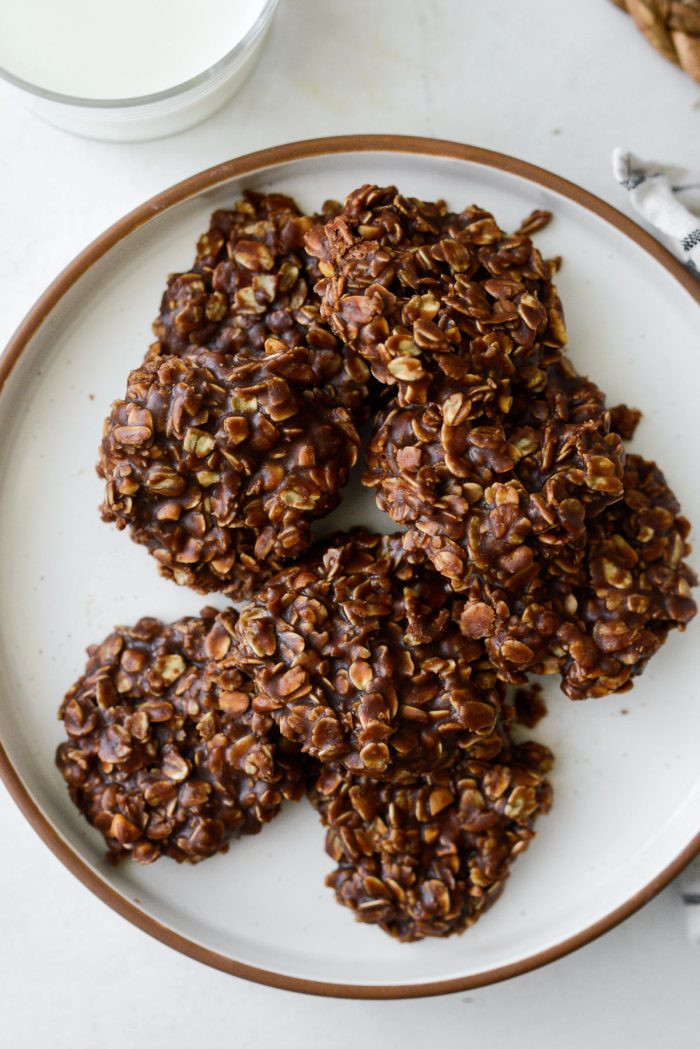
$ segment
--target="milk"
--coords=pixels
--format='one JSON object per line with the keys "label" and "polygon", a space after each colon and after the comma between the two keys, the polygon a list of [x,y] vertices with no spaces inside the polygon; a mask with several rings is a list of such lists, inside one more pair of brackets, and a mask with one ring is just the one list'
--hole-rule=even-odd
{"label": "milk", "polygon": [[0,68],[38,88],[65,95],[96,100],[127,99],[165,91],[203,73],[235,47],[257,20],[266,0],[0,0]]}

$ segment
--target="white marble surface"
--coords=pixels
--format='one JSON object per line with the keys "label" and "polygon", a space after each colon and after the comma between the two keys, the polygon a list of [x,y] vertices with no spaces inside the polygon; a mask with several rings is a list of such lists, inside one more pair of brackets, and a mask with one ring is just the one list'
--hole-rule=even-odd
{"label": "white marble surface", "polygon": [[[3,91],[0,97],[0,345],[47,283],[78,250],[124,212],[171,183],[225,158],[287,140],[337,133],[386,131],[452,138],[509,153],[557,171],[623,208],[627,202],[610,177],[609,156],[614,144],[700,168],[700,89],[652,52],[624,16],[606,0],[528,0],[382,0],[283,0],[261,63],[237,99],[207,123],[171,139],[136,145],[107,145],[69,137],[31,118]],[[679,1049],[698,1045],[700,952],[688,944],[676,885],[618,929],[563,961],[505,984],[435,1000],[397,1003],[357,1003],[315,999],[257,987],[206,969],[152,941],[97,901],[53,858],[0,789],[0,1043],[14,1049],[184,1046],[215,1034],[240,1046],[371,1047],[411,1049],[439,1039],[454,1046],[485,1039],[496,1045],[536,1044],[543,1049],[655,1048],[663,1041]]]}

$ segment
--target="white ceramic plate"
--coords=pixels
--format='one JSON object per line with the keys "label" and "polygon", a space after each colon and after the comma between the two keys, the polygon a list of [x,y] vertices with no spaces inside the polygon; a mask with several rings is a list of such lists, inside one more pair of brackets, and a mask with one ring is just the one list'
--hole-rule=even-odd
{"label": "white ceramic plate", "polygon": [[[494,154],[425,139],[333,139],[281,148],[223,165],[165,193],[107,232],[57,280],[27,319],[4,358],[5,387],[0,398],[0,548],[3,553],[0,623],[0,768],[12,792],[44,839],[86,884],[127,917],[180,950],[229,971],[293,989],[372,997],[427,994],[489,982],[531,968],[587,941],[644,902],[700,847],[699,703],[700,655],[697,625],[669,640],[630,694],[576,704],[565,699],[554,681],[546,684],[549,714],[534,734],[557,752],[554,807],[529,851],[517,862],[501,902],[464,936],[403,947],[375,928],[356,924],[322,882],[332,865],[323,850],[323,831],[307,803],[288,808],[262,835],[233,844],[230,852],[191,869],[163,860],[148,868],[105,863],[103,841],[74,810],[52,760],[61,732],[54,712],[65,689],[81,672],[86,644],[147,613],[169,620],[199,611],[204,599],[159,578],[147,552],[99,521],[96,509],[102,490],[93,468],[103,415],[145,350],[167,272],[188,267],[211,210],[232,200],[244,186],[289,192],[308,210],[367,181],[397,182],[405,194],[446,198],[455,209],[474,201],[495,212],[502,226],[513,228],[533,208],[550,208],[556,219],[537,239],[544,252],[565,256],[559,282],[570,331],[572,356],[609,394],[610,404],[623,399],[646,412],[634,448],[659,460],[690,519],[700,521],[697,457],[700,448],[698,302],[690,280],[654,242],[616,212],[556,177]],[[393,527],[358,484],[331,521],[340,528],[362,522],[386,531]]]}

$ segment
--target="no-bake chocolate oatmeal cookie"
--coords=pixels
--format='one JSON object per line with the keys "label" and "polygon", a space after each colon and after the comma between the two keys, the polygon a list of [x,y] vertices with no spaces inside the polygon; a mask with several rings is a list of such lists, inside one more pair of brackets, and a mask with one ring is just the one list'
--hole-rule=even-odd
{"label": "no-bake chocolate oatmeal cookie", "polygon": [[322,770],[309,794],[327,828],[326,849],[339,866],[327,879],[339,902],[354,910],[359,921],[377,925],[404,942],[459,933],[474,923],[499,897],[513,862],[533,838],[536,817],[549,811],[552,791],[545,777],[553,762],[551,751],[536,742],[509,747],[495,761],[484,761],[465,755],[451,768],[432,773],[408,785],[380,782],[350,775],[342,768],[331,765]]}
{"label": "no-bake chocolate oatmeal cookie", "polygon": [[284,560],[301,555],[311,543],[311,521],[328,513],[340,502],[341,490],[358,455],[359,438],[348,410],[331,404],[316,388],[307,349],[268,340],[268,351],[261,357],[238,360],[202,349],[196,356],[155,358],[130,373],[125,397],[115,402],[104,427],[98,471],[106,482],[103,519],[131,529],[132,539],[148,547],[165,575],[202,593],[218,589],[238,598],[249,595],[262,578],[279,568]]}
{"label": "no-bake chocolate oatmeal cookie", "polygon": [[317,258],[323,278],[316,287],[323,300],[322,313],[343,342],[367,358],[378,381],[395,386],[401,403],[418,403],[435,398],[435,387],[465,380],[475,388],[476,401],[495,403],[508,396],[509,378],[555,356],[567,339],[560,302],[551,279],[558,263],[544,261],[528,234],[547,223],[548,213],[535,213],[516,234],[507,234],[500,230],[491,214],[473,206],[458,214],[449,212],[444,201],[426,202],[398,194],[396,188],[365,185],[349,195],[340,214],[306,235],[307,250]]}
{"label": "no-bake chocolate oatmeal cookie", "polygon": [[228,626],[209,608],[198,618],[185,618],[169,626],[145,617],[132,628],[119,628],[100,645],[91,647],[84,676],[67,692],[59,712],[69,739],[58,746],[56,760],[74,803],[103,835],[113,857],[129,856],[141,863],[149,863],[164,855],[194,864],[226,848],[230,838],[257,832],[278,813],[283,799],[302,796],[302,771],[292,747],[280,738],[271,718],[252,710],[252,686],[235,666],[220,667],[218,657],[228,650]]}
{"label": "no-bake chocolate oatmeal cookie", "polygon": [[393,406],[381,415],[367,451],[367,469],[364,482],[375,489],[378,505],[400,524],[407,526],[406,550],[422,550],[457,590],[467,587],[472,572],[515,593],[554,564],[559,574],[570,561],[572,571],[585,549],[587,521],[622,495],[623,447],[619,437],[610,431],[603,393],[590,381],[579,376],[564,358],[539,373],[538,385],[518,390],[506,414],[476,426],[470,416],[468,390],[425,405]]}
{"label": "no-bake chocolate oatmeal cookie", "polygon": [[498,753],[503,739],[500,716],[503,693],[481,641],[463,637],[452,613],[450,587],[432,568],[410,564],[403,553],[400,536],[376,536],[357,530],[324,543],[309,558],[271,578],[242,612],[235,630],[234,659],[254,675],[258,696],[255,701],[276,720],[283,735],[323,762],[338,761],[353,771],[388,779],[405,778],[452,762],[459,751],[490,758]]}
{"label": "no-bake chocolate oatmeal cookie", "polygon": [[312,383],[332,396],[338,404],[364,415],[367,409],[368,367],[358,355],[346,349],[320,318],[320,300],[313,289],[320,276],[315,260],[303,248],[304,235],[318,222],[330,220],[340,206],[328,201],[321,215],[304,216],[292,199],[281,194],[264,194],[248,191],[231,208],[214,211],[208,231],[199,238],[192,270],[170,276],[153,329],[158,341],[151,347],[150,355],[185,355],[200,347],[244,357],[264,356],[269,337],[291,348],[305,346],[313,375]]}
{"label": "no-bake chocolate oatmeal cookie", "polygon": [[683,630],[698,610],[690,589],[698,582],[687,562],[689,523],[680,513],[679,505],[657,465],[637,455],[628,454],[624,472],[624,495],[589,523],[585,549],[573,572],[565,560],[563,572],[550,563],[548,576],[516,592],[486,583],[474,573],[467,589],[456,597],[455,612],[464,635],[481,639],[498,675],[503,681],[524,682],[526,672],[561,675],[564,693],[575,699],[604,695],[628,689],[673,628]]}

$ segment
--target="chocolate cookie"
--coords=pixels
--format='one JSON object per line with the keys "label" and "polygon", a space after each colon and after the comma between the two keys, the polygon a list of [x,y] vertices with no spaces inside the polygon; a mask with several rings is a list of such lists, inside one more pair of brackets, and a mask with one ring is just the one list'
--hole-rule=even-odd
{"label": "chocolate cookie", "polygon": [[316,287],[323,299],[322,314],[345,344],[366,358],[379,382],[396,386],[400,403],[424,403],[435,398],[434,385],[443,381],[477,387],[476,374],[489,390],[479,390],[478,400],[507,398],[509,377],[555,357],[567,339],[561,306],[551,278],[557,263],[544,262],[528,234],[546,223],[548,213],[536,213],[515,235],[500,230],[491,214],[473,206],[458,214],[450,213],[443,200],[433,203],[402,196],[395,188],[364,185],[349,195],[340,214],[306,234],[306,249],[317,258],[323,278]]}
{"label": "chocolate cookie", "polygon": [[292,747],[280,740],[271,718],[251,709],[252,683],[229,661],[224,669],[217,660],[228,651],[233,612],[217,617],[214,609],[205,609],[201,618],[185,618],[167,627],[156,619],[143,618],[132,628],[119,628],[100,645],[91,647],[85,674],[67,693],[58,712],[69,738],[57,750],[56,760],[73,800],[89,822],[103,834],[111,854],[149,864],[162,855],[195,863],[225,849],[231,837],[255,832],[276,815],[284,798],[298,798],[302,791],[302,773]]}
{"label": "chocolate cookie", "polygon": [[500,895],[514,859],[526,849],[534,834],[533,825],[537,816],[550,810],[551,789],[545,778],[553,760],[550,750],[533,742],[507,748],[493,761],[476,760],[467,753],[450,768],[426,775],[413,784],[382,783],[353,775],[333,764],[323,769],[309,793],[327,829],[326,850],[339,866],[327,879],[339,902],[355,910],[358,921],[375,924],[402,942],[450,935],[470,927]]}
{"label": "chocolate cookie", "polygon": [[430,567],[411,564],[403,552],[400,536],[375,536],[358,529],[324,543],[308,558],[270,579],[242,612],[235,629],[234,659],[255,675],[257,692],[254,707],[272,715],[284,736],[321,761],[340,762],[353,771],[388,779],[400,779],[441,767],[463,752],[486,758],[497,754],[503,741],[500,715],[503,693],[481,641],[463,637],[452,613],[450,585]]}
{"label": "chocolate cookie", "polygon": [[560,674],[564,692],[573,700],[627,690],[674,627],[682,631],[698,610],[690,589],[698,583],[695,575],[683,559],[690,553],[688,521],[680,514],[679,504],[657,465],[631,453],[625,461],[623,497],[589,522],[584,555],[573,569],[565,560],[561,572],[552,563],[549,576],[514,593],[504,587],[488,585],[475,572],[466,588],[456,599],[455,614],[466,637],[481,639],[500,679],[514,683],[525,682],[525,672]]}
{"label": "chocolate cookie", "polygon": [[130,373],[125,398],[115,402],[105,423],[98,472],[107,481],[102,518],[131,529],[132,539],[146,546],[159,563],[162,574],[201,592],[220,590],[238,598],[251,594],[262,578],[279,568],[285,559],[301,556],[311,543],[310,522],[334,510],[358,453],[359,438],[349,411],[332,403],[316,388],[309,350],[302,346],[289,348],[279,340],[267,339],[267,351],[260,357],[240,359],[205,350],[186,357],[157,357]]}
{"label": "chocolate cookie", "polygon": [[572,699],[604,695],[631,687],[633,677],[638,675],[674,628],[682,630],[698,611],[690,589],[698,584],[696,575],[683,560],[691,551],[687,539],[691,525],[680,513],[679,503],[656,464],[636,455],[626,456],[623,499],[600,514],[591,524],[586,561],[587,585],[572,592],[577,605],[575,616],[558,631],[558,647],[563,657],[563,689]]}
{"label": "chocolate cookie", "polygon": [[603,393],[563,359],[540,372],[538,387],[516,388],[507,413],[476,426],[469,413],[469,389],[426,404],[390,407],[379,419],[368,448],[365,484],[374,488],[378,504],[395,522],[407,526],[406,549],[424,552],[438,570],[447,576],[455,589],[465,589],[474,571],[488,584],[499,585],[514,593],[549,571],[564,572],[563,561],[575,566],[585,550],[587,522],[622,494],[623,447],[620,438],[610,431]]}
{"label": "chocolate cookie", "polygon": [[313,384],[333,397],[334,402],[362,415],[366,412],[369,371],[362,358],[344,348],[320,317],[320,300],[312,288],[320,276],[315,260],[304,251],[303,237],[317,222],[330,220],[340,207],[332,201],[325,205],[322,215],[304,216],[292,199],[281,194],[262,194],[249,191],[229,209],[214,211],[208,231],[198,240],[195,260],[190,271],[170,276],[154,331],[158,341],[151,348],[152,356],[184,355],[201,346],[239,357],[264,357],[269,337],[282,342],[290,348],[305,346],[313,375]]}

